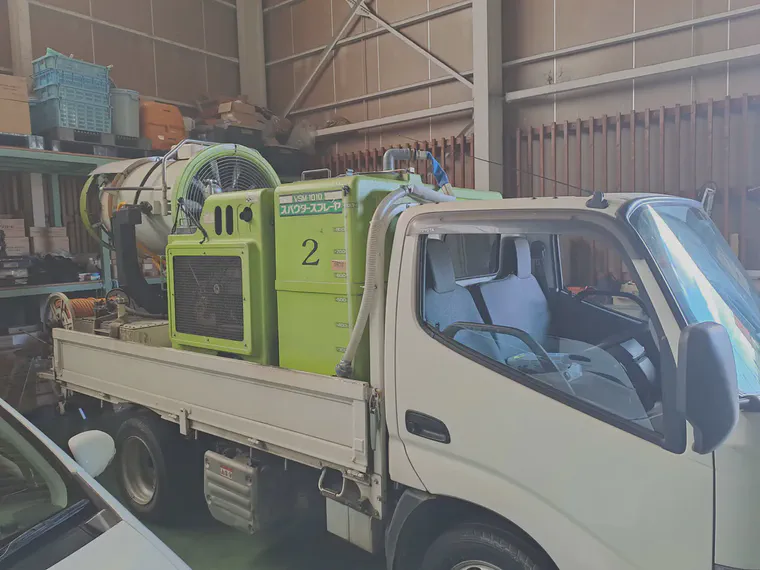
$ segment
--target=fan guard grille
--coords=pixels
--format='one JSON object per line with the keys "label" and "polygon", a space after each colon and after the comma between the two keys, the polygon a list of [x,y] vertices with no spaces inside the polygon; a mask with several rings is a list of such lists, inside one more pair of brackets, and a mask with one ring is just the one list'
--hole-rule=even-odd
{"label": "fan guard grille", "polygon": [[272,176],[251,160],[249,156],[241,154],[232,154],[213,157],[205,162],[183,187],[179,189],[178,197],[182,197],[182,205],[178,207],[175,220],[175,233],[192,233],[199,224],[203,205],[207,197],[213,194],[240,191],[273,187]]}

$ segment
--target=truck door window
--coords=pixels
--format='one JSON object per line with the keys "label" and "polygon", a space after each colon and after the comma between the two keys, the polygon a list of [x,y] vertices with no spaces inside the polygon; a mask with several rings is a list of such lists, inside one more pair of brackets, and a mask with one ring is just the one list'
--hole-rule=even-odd
{"label": "truck door window", "polygon": [[[619,423],[658,432],[661,422],[659,356],[644,305],[623,259],[608,244],[603,262],[588,254],[581,236],[559,236],[545,240],[530,236],[498,236],[482,244],[498,251],[498,262],[488,267],[496,273],[465,288],[457,277],[456,267],[467,266],[461,255],[472,255],[465,245],[472,236],[451,234],[426,239],[425,246],[421,317],[435,338],[466,356],[559,400],[573,403],[581,409],[591,406]],[[559,255],[543,255],[541,264],[536,264],[535,241],[554,243],[559,247]],[[549,286],[534,274],[540,267],[559,286]],[[558,256],[561,261],[561,272],[555,267]]]}

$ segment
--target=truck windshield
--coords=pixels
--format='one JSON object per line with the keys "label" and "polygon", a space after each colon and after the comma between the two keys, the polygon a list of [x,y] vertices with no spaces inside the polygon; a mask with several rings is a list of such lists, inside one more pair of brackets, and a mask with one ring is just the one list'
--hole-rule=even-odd
{"label": "truck windshield", "polygon": [[687,323],[716,322],[726,327],[731,340],[736,365],[739,391],[745,395],[760,395],[760,304],[757,293],[745,271],[717,228],[703,209],[693,202],[652,202],[642,204],[633,213],[630,221],[648,248],[672,293]]}

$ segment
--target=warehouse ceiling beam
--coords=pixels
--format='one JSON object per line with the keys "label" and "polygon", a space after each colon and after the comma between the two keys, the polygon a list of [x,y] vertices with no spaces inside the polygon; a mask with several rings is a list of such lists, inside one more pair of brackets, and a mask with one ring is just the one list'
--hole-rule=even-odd
{"label": "warehouse ceiling beam", "polygon": [[412,122],[472,111],[474,105],[473,101],[469,101],[406,113],[339,126],[320,129],[316,131],[316,138],[323,138],[365,130],[378,128],[392,125]]}
{"label": "warehouse ceiling beam", "polygon": [[237,9],[238,53],[239,61],[240,93],[247,97],[249,103],[265,107],[267,106],[267,86],[265,60],[264,25],[262,0],[238,0]]}
{"label": "warehouse ceiling beam", "polygon": [[660,36],[684,30],[746,17],[760,13],[760,5],[756,5],[722,12],[706,16],[618,36],[597,41],[533,55],[509,61],[503,63],[504,68],[534,63],[611,47],[649,38]]}
{"label": "warehouse ceiling beam", "polygon": [[504,100],[508,103],[574,91],[582,89],[602,86],[621,82],[688,70],[700,67],[720,64],[753,57],[760,57],[760,44],[746,47],[733,49],[680,59],[652,65],[615,72],[533,88],[505,93]]}
{"label": "warehouse ceiling beam", "polygon": [[458,81],[471,89],[473,88],[473,82],[466,78],[460,73],[444,62],[433,54],[427,49],[417,43],[407,36],[402,33],[367,7],[363,5],[363,2],[359,2],[359,8],[360,14],[373,20],[381,27],[417,52],[425,57],[431,62],[453,77]]}
{"label": "warehouse ceiling beam", "polygon": [[504,120],[502,52],[502,0],[478,0],[473,4],[472,24],[473,28],[474,100],[474,130],[478,140],[476,159],[474,166],[475,187],[502,193],[504,184]]}
{"label": "warehouse ceiling beam", "polygon": [[[471,8],[473,0],[463,0],[457,2],[400,20],[391,24],[392,27],[399,30],[416,24],[423,23],[436,18]],[[370,39],[385,34],[389,32],[384,28],[379,27],[352,35],[341,40],[336,44],[336,48]],[[267,67],[278,65],[312,56],[320,53],[324,50],[326,46],[321,46],[285,57],[267,62]]]}
{"label": "warehouse ceiling beam", "polygon": [[235,10],[237,7],[234,3],[229,2],[226,0],[212,0],[216,3],[222,5],[231,9]]}
{"label": "warehouse ceiling beam", "polygon": [[315,82],[321,75],[327,65],[333,59],[337,43],[346,35],[353,25],[358,17],[360,12],[365,5],[365,0],[358,0],[353,6],[340,28],[338,32],[324,49],[317,64],[309,76],[284,111],[284,116],[288,116],[297,104],[299,104],[312,88]]}
{"label": "warehouse ceiling beam", "polygon": [[305,0],[285,0],[277,4],[267,7],[263,9],[264,13],[270,12],[290,6],[303,2]]}

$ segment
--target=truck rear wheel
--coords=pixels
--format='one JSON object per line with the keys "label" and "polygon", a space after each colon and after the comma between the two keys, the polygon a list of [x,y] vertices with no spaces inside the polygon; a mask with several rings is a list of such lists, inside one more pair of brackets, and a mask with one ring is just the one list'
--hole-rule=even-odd
{"label": "truck rear wheel", "polygon": [[145,520],[166,522],[178,516],[183,504],[183,495],[186,490],[187,472],[189,467],[201,469],[201,467],[188,465],[190,457],[187,441],[183,440],[174,426],[152,415],[142,414],[127,419],[119,428],[116,439],[117,453],[116,470],[117,480],[122,499],[139,518]]}
{"label": "truck rear wheel", "polygon": [[545,561],[547,557],[524,541],[500,529],[483,524],[469,523],[457,527],[446,532],[436,539],[425,554],[421,570],[550,570],[554,566]]}

